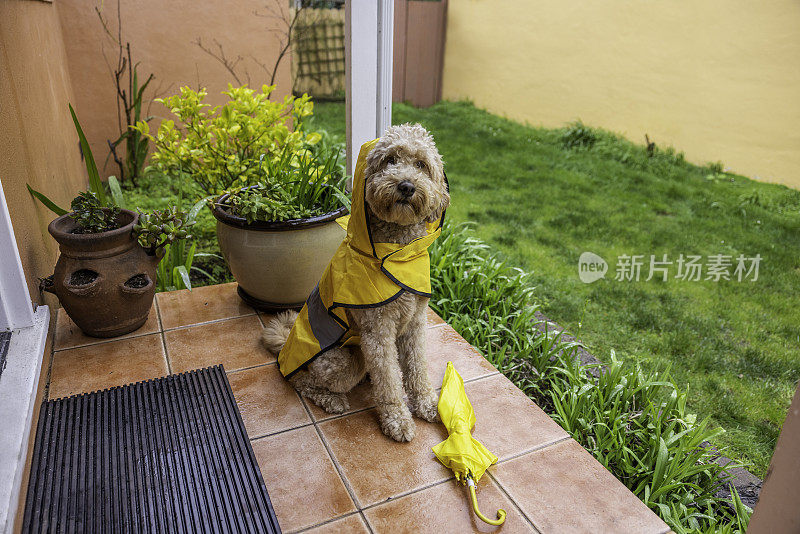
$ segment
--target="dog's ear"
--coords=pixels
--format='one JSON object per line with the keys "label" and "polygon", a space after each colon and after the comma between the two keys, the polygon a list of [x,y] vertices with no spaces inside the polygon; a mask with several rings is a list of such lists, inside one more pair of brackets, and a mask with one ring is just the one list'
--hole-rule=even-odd
{"label": "dog's ear", "polygon": [[383,143],[383,144],[379,142],[371,149],[366,158],[365,177],[367,179],[378,171],[382,165],[384,161],[389,155],[390,147]]}
{"label": "dog's ear", "polygon": [[429,223],[433,223],[439,221],[446,208],[449,206],[449,195],[447,195],[447,198],[443,200],[440,204],[438,208],[432,211],[430,215],[424,220]]}
{"label": "dog's ear", "polygon": [[450,202],[449,187],[446,176],[444,172],[444,164],[441,156],[433,143],[432,137],[426,132],[432,146],[427,149],[425,159],[430,170],[432,182],[434,183],[435,197],[435,207],[425,220],[428,222],[435,222],[440,219],[444,210],[448,207]]}
{"label": "dog's ear", "polygon": [[449,186],[446,176],[442,169],[441,174],[441,181],[437,183],[437,189],[438,205],[428,216],[425,220],[432,223],[438,221],[449,205],[450,201]]}

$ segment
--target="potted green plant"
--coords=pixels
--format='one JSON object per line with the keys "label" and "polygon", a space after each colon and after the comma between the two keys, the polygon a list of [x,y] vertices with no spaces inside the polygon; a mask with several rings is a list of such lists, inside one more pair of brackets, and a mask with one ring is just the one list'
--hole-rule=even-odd
{"label": "potted green plant", "polygon": [[85,334],[96,337],[112,337],[128,333],[141,327],[147,320],[155,293],[156,267],[163,256],[165,247],[178,240],[191,238],[187,229],[193,223],[175,208],[144,214],[121,208],[121,190],[115,178],[110,177],[111,197],[107,195],[101,182],[94,158],[71,105],[70,109],[78,133],[89,177],[90,191],[81,192],[71,203],[71,212],[59,207],[43,194],[28,187],[31,193],[59,216],[48,225],[48,231],[59,244],[60,253],[53,275],[42,281],[42,289],[56,294],[68,315]]}
{"label": "potted green plant", "polygon": [[[239,294],[247,302],[258,309],[275,310],[302,306],[346,233],[335,220],[349,212],[349,199],[344,191],[345,177],[340,147],[332,145],[322,132],[305,132],[304,120],[313,113],[313,105],[308,97],[288,97],[282,102],[271,102],[268,97],[274,87],[263,86],[261,94],[246,87],[230,88],[224,93],[231,100],[208,111],[202,101],[207,93],[183,87],[180,94],[160,100],[180,119],[180,127],[172,121],[163,121],[153,139],[157,149],[152,158],[153,165],[165,172],[180,172],[190,176],[207,198],[217,222],[217,236],[220,248],[239,287]],[[150,135],[147,123],[138,123],[143,134]]]}

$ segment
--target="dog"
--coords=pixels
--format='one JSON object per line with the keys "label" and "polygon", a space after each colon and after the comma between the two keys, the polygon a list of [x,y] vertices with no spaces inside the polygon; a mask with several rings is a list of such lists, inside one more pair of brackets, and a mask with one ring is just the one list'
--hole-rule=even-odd
{"label": "dog", "polygon": [[[363,381],[368,373],[382,432],[396,441],[411,441],[416,433],[412,414],[431,422],[438,420],[436,391],[429,382],[426,363],[426,311],[430,297],[403,288],[389,301],[373,307],[352,307],[345,310],[347,322],[360,338],[358,346],[336,346],[323,352],[287,378],[300,394],[329,413],[342,413],[350,408],[346,393]],[[367,154],[364,175],[364,200],[371,242],[405,245],[428,234],[427,224],[443,220],[443,214],[450,202],[449,188],[444,174],[442,158],[430,133],[417,123],[390,127]],[[298,314],[292,311],[279,314],[269,320],[262,334],[262,343],[273,353],[278,354],[286,343]]]}

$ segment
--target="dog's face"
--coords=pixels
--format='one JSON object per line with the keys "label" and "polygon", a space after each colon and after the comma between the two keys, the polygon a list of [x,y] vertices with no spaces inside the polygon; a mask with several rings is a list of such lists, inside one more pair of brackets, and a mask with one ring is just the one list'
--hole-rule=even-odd
{"label": "dog's face", "polygon": [[442,159],[429,132],[419,124],[390,126],[367,156],[367,166],[365,171],[366,187],[366,201],[373,214],[382,220],[405,226],[425,221],[432,222],[438,219],[449,204],[449,195],[444,177]]}

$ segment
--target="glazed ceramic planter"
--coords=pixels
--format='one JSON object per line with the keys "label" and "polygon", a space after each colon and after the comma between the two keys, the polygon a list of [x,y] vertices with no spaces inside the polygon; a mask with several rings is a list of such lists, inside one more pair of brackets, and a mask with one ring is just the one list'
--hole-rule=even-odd
{"label": "glazed ceramic planter", "polygon": [[120,228],[101,233],[89,234],[74,233],[78,223],[67,215],[60,216],[49,224],[48,231],[59,244],[60,252],[51,284],[45,284],[44,289],[57,295],[67,314],[86,335],[105,338],[126,334],[139,328],[146,322],[154,299],[157,257],[148,255],[133,236],[133,229],[139,215],[129,210],[120,210],[119,218]]}
{"label": "glazed ceramic planter", "polygon": [[246,303],[260,310],[275,311],[286,309],[299,309],[317,284],[334,253],[345,236],[345,231],[334,220],[348,213],[345,206],[333,212],[313,218],[280,222],[258,222],[250,224],[243,218],[231,214],[223,205],[228,195],[223,195],[214,204],[212,210],[217,220],[217,235],[220,248],[237,283],[239,294]]}

